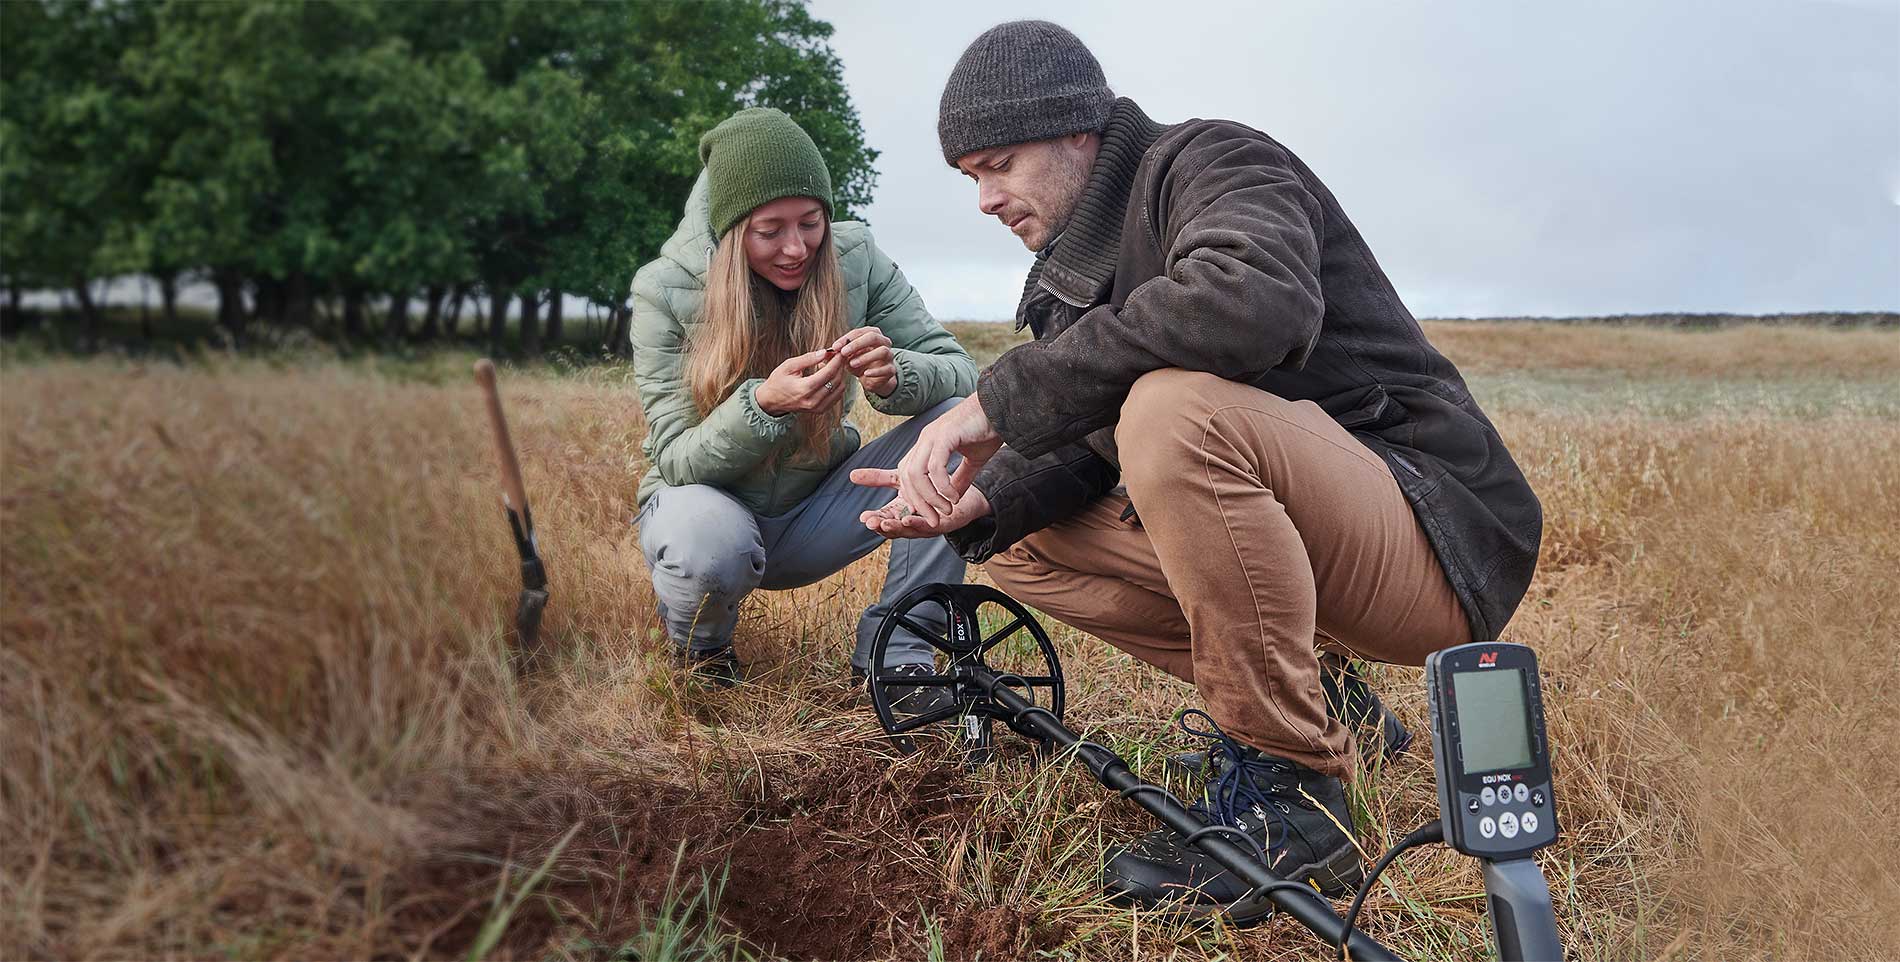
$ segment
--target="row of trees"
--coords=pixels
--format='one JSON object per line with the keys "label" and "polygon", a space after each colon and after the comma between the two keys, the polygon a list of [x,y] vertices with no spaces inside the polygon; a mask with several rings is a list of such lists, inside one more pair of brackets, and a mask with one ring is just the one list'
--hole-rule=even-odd
{"label": "row of trees", "polygon": [[812,134],[830,166],[842,214],[869,203],[876,152],[867,148],[824,24],[793,0],[658,3],[507,0],[462,4],[281,0],[236,4],[126,0],[36,0],[0,4],[0,275],[17,315],[22,290],[69,289],[88,325],[99,323],[90,282],[127,274],[153,277],[174,320],[176,287],[187,279],[214,284],[218,322],[238,338],[250,322],[312,327],[331,322],[344,337],[369,336],[371,305],[381,305],[385,334],[432,339],[472,300],[485,314],[488,338],[500,349],[512,302],[519,304],[520,347],[531,353],[561,336],[563,291],[612,311],[608,344],[624,343],[624,298],[633,273],[670,233],[698,168],[697,137],[740,106],[784,108]]}

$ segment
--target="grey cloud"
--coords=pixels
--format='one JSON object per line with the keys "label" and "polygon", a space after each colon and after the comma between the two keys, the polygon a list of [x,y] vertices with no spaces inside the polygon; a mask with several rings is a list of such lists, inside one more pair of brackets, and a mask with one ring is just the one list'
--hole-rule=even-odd
{"label": "grey cloud", "polygon": [[1264,129],[1300,154],[1338,195],[1415,311],[1421,315],[1614,313],[1653,310],[1769,310],[1900,309],[1900,5],[1890,3],[1482,4],[900,4],[817,0],[812,12],[837,26],[834,42],[873,147],[883,150],[878,198],[867,213],[878,236],[942,317],[1003,318],[1011,312],[1029,256],[1002,228],[976,211],[974,188],[936,153],[934,114],[940,87],[964,44],[994,22],[1029,15],[1060,21],[1092,45],[1114,87],[1163,120],[1223,116]]}

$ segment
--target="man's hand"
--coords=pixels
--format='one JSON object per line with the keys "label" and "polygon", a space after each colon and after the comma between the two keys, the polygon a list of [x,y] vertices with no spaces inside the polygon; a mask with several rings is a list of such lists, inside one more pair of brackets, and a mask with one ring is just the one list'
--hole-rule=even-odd
{"label": "man's hand", "polygon": [[828,348],[790,358],[778,365],[755,390],[754,399],[766,414],[776,417],[791,412],[803,413],[828,409],[842,397],[849,379],[845,362],[834,350]]}
{"label": "man's hand", "polygon": [[855,329],[841,336],[832,346],[845,361],[848,367],[857,377],[865,390],[880,397],[889,397],[897,388],[896,366],[890,339],[879,328],[867,326]]}
{"label": "man's hand", "polygon": [[[877,510],[863,512],[858,519],[870,530],[892,539],[933,537],[957,530],[973,521],[992,514],[992,506],[981,490],[972,486],[965,492],[952,512],[935,524],[929,523],[913,512],[900,496]],[[898,488],[897,471],[884,469],[855,469],[851,475],[851,481],[862,486]]]}
{"label": "man's hand", "polygon": [[[896,472],[899,500],[909,507],[930,527],[940,527],[951,519],[978,472],[1002,445],[1002,440],[987,419],[977,394],[972,394],[924,428],[913,446],[900,462]],[[949,459],[956,454],[962,455],[962,461],[953,475],[948,468]]]}

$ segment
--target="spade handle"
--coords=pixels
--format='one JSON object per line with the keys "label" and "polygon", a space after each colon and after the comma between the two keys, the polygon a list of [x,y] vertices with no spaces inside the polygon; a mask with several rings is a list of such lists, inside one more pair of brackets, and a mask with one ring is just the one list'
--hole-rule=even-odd
{"label": "spade handle", "polygon": [[483,393],[501,464],[505,504],[510,510],[526,514],[527,500],[521,472],[498,391],[495,366],[489,359],[483,358],[474,363],[475,378]]}

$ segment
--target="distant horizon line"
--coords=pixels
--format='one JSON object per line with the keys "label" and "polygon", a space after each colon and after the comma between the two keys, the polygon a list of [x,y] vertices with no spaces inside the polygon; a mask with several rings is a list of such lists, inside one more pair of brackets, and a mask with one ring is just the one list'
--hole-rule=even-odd
{"label": "distant horizon line", "polygon": [[[1687,326],[1699,323],[1823,320],[1831,324],[1863,324],[1875,326],[1900,326],[1900,310],[1815,310],[1811,311],[1783,311],[1755,313],[1738,311],[1658,311],[1599,314],[1548,315],[1518,314],[1469,316],[1463,315],[1418,316],[1418,321],[1554,323],[1583,322],[1671,322]],[[1011,324],[1015,318],[940,318],[947,323]]]}
{"label": "distant horizon line", "polygon": [[[1421,321],[1507,322],[1583,322],[1671,323],[1688,326],[1755,321],[1781,321],[1785,323],[1813,323],[1818,320],[1838,326],[1866,325],[1900,327],[1900,307],[1887,309],[1776,311],[1763,312],[1658,310],[1587,314],[1414,315]],[[99,308],[138,307],[143,302],[156,306],[156,286],[147,275],[127,274],[93,279],[90,284]],[[21,288],[22,305],[31,309],[64,309],[73,291],[70,287]],[[199,277],[178,284],[178,306],[204,308],[216,306],[215,287]],[[584,316],[589,306],[604,310],[608,306],[571,293],[562,298],[576,316]],[[963,323],[1006,324],[1015,322],[1013,317],[950,317],[937,314],[939,321]],[[509,305],[508,317],[519,316],[514,304]],[[371,297],[368,303],[381,304],[387,297]]]}

